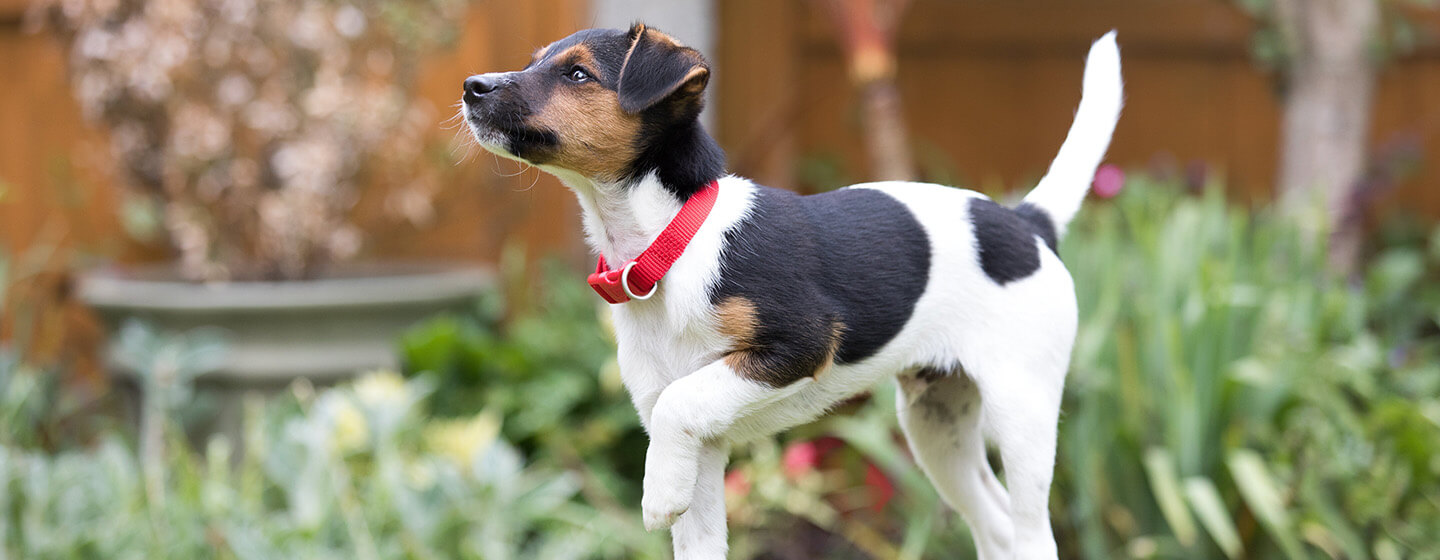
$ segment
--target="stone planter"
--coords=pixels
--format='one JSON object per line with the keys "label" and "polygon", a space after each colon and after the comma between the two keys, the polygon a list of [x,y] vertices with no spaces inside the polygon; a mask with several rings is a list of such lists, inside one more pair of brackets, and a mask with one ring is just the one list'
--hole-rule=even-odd
{"label": "stone planter", "polygon": [[[428,263],[391,263],[382,265],[349,265],[321,279],[289,282],[241,282],[198,284],[179,280],[170,267],[136,267],[99,269],[80,276],[79,297],[95,310],[112,333],[129,319],[139,319],[162,331],[180,331],[200,327],[217,327],[225,333],[226,353],[222,366],[196,380],[198,395],[216,400],[215,430],[231,433],[238,429],[240,395],[251,391],[274,392],[303,377],[317,384],[328,384],[366,370],[399,366],[396,352],[397,336],[416,322],[440,312],[466,310],[491,282],[489,270],[467,265]],[[107,354],[107,365],[123,379],[134,378],[110,347]]]}

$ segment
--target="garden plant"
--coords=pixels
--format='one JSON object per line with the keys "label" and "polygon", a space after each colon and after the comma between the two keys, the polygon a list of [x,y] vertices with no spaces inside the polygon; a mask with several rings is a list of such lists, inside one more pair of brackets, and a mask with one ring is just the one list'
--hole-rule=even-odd
{"label": "garden plant", "polygon": [[[1059,250],[1075,274],[1082,319],[1062,417],[1052,512],[1063,558],[1440,558],[1440,243],[1440,234],[1396,227],[1383,233],[1357,279],[1340,279],[1327,270],[1324,244],[1269,208],[1241,208],[1226,202],[1219,184],[1190,189],[1181,179],[1133,175],[1113,199],[1093,201]],[[146,448],[123,429],[103,429],[92,440],[57,444],[33,438],[51,400],[48,378],[5,352],[0,371],[0,556],[12,558],[666,558],[667,542],[639,528],[638,491],[645,440],[615,372],[602,306],[561,266],[533,291],[485,298],[473,313],[435,318],[397,340],[407,363],[403,374],[380,372],[328,390],[297,383],[270,404],[250,403],[244,442],[217,437],[195,447],[181,437],[170,391],[183,390],[184,374],[150,384],[164,444]],[[943,506],[910,459],[895,425],[892,388],[885,386],[779,441],[743,445],[727,476],[728,508],[737,530],[731,553],[738,558],[955,558],[970,554],[965,525]],[[179,372],[187,358],[203,359],[205,338],[136,331],[126,341]]]}

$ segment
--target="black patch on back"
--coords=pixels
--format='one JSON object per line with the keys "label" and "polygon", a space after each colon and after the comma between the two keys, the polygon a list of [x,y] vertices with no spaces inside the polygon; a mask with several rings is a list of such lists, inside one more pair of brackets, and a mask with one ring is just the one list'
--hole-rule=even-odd
{"label": "black patch on back", "polygon": [[1058,236],[1053,222],[1048,214],[1042,209],[1030,203],[1023,203],[1013,209],[1021,218],[1030,223],[1035,233],[1043,239],[1050,250],[1058,255]]}
{"label": "black patch on back", "polygon": [[785,190],[759,188],[750,216],[727,233],[727,245],[721,261],[721,278],[710,297],[714,304],[734,295],[746,298],[755,305],[758,317],[756,346],[785,376],[771,376],[767,381],[781,387],[814,373],[814,367],[786,367],[781,364],[813,364],[827,356],[836,323],[843,326],[835,358],[836,363],[856,363],[873,355],[898,334],[911,315],[928,282],[931,248],[925,231],[906,206],[885,193],[869,189],[846,189],[803,197]]}
{"label": "black patch on back", "polygon": [[1035,243],[1035,237],[1040,237],[1051,250],[1055,251],[1057,236],[1053,223],[1043,210],[1028,203],[1012,210],[987,199],[977,198],[970,201],[970,216],[978,246],[980,264],[987,276],[1000,285],[1028,277],[1040,267],[1039,250]]}

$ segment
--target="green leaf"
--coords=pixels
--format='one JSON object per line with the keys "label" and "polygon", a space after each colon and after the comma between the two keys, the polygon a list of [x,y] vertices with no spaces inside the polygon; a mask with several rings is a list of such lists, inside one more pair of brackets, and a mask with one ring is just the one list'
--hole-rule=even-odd
{"label": "green leaf", "polygon": [[1201,477],[1191,477],[1184,481],[1185,492],[1191,506],[1203,526],[1215,542],[1229,558],[1236,559],[1241,557],[1243,550],[1236,526],[1225,506],[1215,486],[1209,479]]}
{"label": "green leaf", "polygon": [[1243,499],[1290,559],[1304,559],[1303,552],[1291,520],[1285,506],[1281,492],[1261,457],[1253,451],[1246,449],[1236,449],[1227,456],[1227,463]]}
{"label": "green leaf", "polygon": [[1196,529],[1185,503],[1179,482],[1173,457],[1165,449],[1152,447],[1145,452],[1144,465],[1154,495],[1163,515],[1180,543],[1187,547],[1194,545]]}

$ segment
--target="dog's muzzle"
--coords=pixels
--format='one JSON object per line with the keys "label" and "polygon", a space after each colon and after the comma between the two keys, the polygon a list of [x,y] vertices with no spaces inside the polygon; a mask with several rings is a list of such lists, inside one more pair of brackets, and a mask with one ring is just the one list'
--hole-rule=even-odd
{"label": "dog's muzzle", "polygon": [[501,80],[497,77],[486,75],[477,75],[468,77],[463,84],[464,92],[462,99],[468,103],[476,103],[480,101],[481,97],[497,89],[501,84]]}

